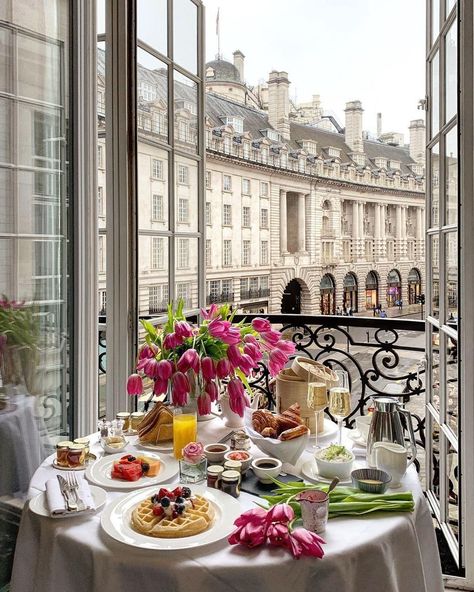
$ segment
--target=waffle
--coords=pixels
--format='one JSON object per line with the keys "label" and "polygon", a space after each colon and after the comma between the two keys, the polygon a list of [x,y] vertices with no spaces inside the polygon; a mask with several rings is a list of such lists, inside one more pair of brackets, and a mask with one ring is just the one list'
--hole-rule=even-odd
{"label": "waffle", "polygon": [[195,535],[207,530],[213,521],[214,513],[211,502],[202,496],[197,495],[193,497],[194,507],[187,508],[185,512],[174,519],[169,519],[162,516],[155,516],[153,513],[153,504],[149,498],[143,501],[133,510],[131,523],[133,528],[140,533],[149,536],[160,538],[181,538]]}

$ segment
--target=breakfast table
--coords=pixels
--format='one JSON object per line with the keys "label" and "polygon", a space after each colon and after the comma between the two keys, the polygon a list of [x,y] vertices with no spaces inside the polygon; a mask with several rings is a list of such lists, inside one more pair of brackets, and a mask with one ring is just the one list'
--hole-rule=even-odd
{"label": "breakfast table", "polygon": [[[101,508],[95,514],[59,520],[35,515],[25,506],[17,542],[11,587],[11,592],[127,592],[131,590],[187,592],[193,591],[286,592],[290,590],[328,592],[357,592],[382,590],[386,592],[442,592],[443,588],[439,556],[431,517],[415,469],[411,465],[402,481],[402,491],[412,491],[415,502],[414,512],[386,513],[379,512],[366,517],[341,517],[330,520],[323,536],[326,542],[324,558],[304,557],[296,561],[285,549],[267,546],[251,549],[241,546],[232,546],[224,539],[202,547],[172,551],[137,548],[114,540],[101,527]],[[48,457],[34,474],[30,484],[29,497],[33,497],[45,490],[45,482],[60,471],[52,467],[52,457]],[[205,444],[218,441],[230,431],[218,418],[198,424],[199,439]],[[260,498],[243,492],[238,499],[242,512],[255,507]],[[300,475],[303,464],[312,458],[308,449],[291,469],[292,474]],[[124,494],[116,491],[107,491],[106,505]],[[98,455],[103,451],[97,441],[91,445],[91,451]],[[126,452],[136,452],[133,436]],[[253,446],[250,452],[256,457],[264,455]]]}

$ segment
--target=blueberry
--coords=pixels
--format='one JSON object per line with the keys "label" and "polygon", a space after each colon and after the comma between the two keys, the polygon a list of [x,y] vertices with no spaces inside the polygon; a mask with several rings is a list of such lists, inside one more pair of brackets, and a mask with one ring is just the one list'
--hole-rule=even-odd
{"label": "blueberry", "polygon": [[185,506],[183,505],[178,505],[176,509],[176,510],[178,514],[182,514],[184,512],[185,508]]}
{"label": "blueberry", "polygon": [[184,498],[179,496],[177,496],[175,502],[178,504],[183,504],[184,500]]}
{"label": "blueberry", "polygon": [[183,487],[182,490],[182,495],[184,498],[188,498],[191,497],[191,489],[188,487]]}
{"label": "blueberry", "polygon": [[142,462],[141,464],[143,472],[148,472],[150,468],[150,465],[146,462]]}
{"label": "blueberry", "polygon": [[127,458],[128,461],[131,462],[135,461],[136,459],[137,458],[131,455],[130,454]]}
{"label": "blueberry", "polygon": [[166,496],[162,498],[160,502],[162,507],[167,508],[165,507],[169,507],[171,502],[170,501],[169,497],[166,497]]}

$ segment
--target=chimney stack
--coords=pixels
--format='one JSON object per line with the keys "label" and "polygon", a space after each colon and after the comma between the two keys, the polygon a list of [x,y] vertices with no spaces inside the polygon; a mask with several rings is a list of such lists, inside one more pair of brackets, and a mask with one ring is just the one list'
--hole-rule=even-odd
{"label": "chimney stack", "polygon": [[410,155],[416,163],[425,165],[425,123],[423,119],[411,120],[409,127],[410,137],[410,144],[409,149]]}
{"label": "chimney stack", "polygon": [[382,113],[378,112],[380,113],[377,113],[377,138],[381,138],[380,137],[382,134]]}
{"label": "chimney stack", "polygon": [[234,65],[237,69],[239,72],[240,77],[240,81],[243,83],[245,82],[244,75],[244,60],[245,56],[240,50],[236,50],[233,54],[234,58]]}
{"label": "chimney stack", "polygon": [[357,100],[346,103],[345,114],[345,141],[352,151],[356,153],[363,153],[362,123],[363,111],[361,102]]}
{"label": "chimney stack", "polygon": [[279,72],[275,70],[269,73],[268,88],[268,117],[270,125],[276,129],[286,141],[290,138],[289,109],[289,86],[288,73],[284,71]]}

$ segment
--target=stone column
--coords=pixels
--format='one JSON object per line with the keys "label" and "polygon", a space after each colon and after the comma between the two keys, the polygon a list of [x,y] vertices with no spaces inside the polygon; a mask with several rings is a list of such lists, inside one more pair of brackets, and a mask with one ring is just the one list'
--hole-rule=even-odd
{"label": "stone column", "polygon": [[401,228],[401,257],[406,259],[407,255],[407,246],[408,242],[407,237],[407,216],[408,206],[402,206],[401,211],[402,209]]}
{"label": "stone column", "polygon": [[305,209],[305,194],[301,193],[298,193],[298,231],[298,239],[297,250],[301,253],[305,251],[306,243],[306,232]]}
{"label": "stone column", "polygon": [[364,239],[365,234],[364,225],[364,203],[360,201],[359,206],[359,233],[360,239]]}
{"label": "stone column", "polygon": [[359,222],[359,205],[357,201],[353,201],[352,204],[353,208],[352,225],[352,255],[354,260],[359,260],[359,235],[360,237],[359,229],[360,231]]}
{"label": "stone column", "polygon": [[375,260],[379,259],[381,252],[381,206],[377,203],[375,206],[375,217],[374,240],[374,256]]}
{"label": "stone column", "polygon": [[387,209],[387,205],[380,205],[380,225],[381,229],[380,246],[380,258],[385,260],[386,256],[386,227]]}
{"label": "stone column", "polygon": [[287,192],[284,190],[280,190],[280,249],[282,254],[288,253],[287,242]]}

